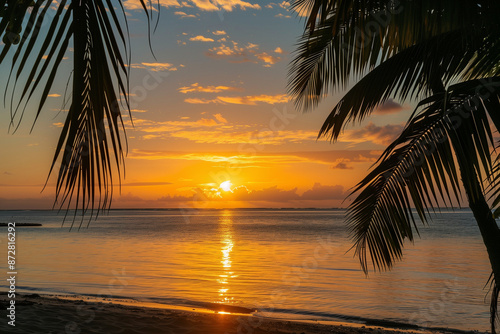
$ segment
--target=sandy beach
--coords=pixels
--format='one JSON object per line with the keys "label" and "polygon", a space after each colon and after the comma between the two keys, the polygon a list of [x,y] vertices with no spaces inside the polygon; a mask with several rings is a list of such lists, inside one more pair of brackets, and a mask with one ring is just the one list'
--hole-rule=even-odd
{"label": "sandy beach", "polygon": [[[8,318],[4,315],[0,324],[0,333],[21,333],[25,334],[36,333],[97,333],[186,334],[272,334],[312,334],[341,333],[349,334],[418,333],[401,329],[384,328],[373,326],[339,324],[335,325],[262,318],[243,314],[226,314],[211,310],[199,311],[192,311],[118,304],[118,303],[90,301],[77,298],[73,300],[54,297],[49,297],[33,295],[16,295],[15,327],[8,325]],[[2,295],[0,303],[4,314],[9,302],[6,295]],[[446,333],[437,331],[433,333]]]}

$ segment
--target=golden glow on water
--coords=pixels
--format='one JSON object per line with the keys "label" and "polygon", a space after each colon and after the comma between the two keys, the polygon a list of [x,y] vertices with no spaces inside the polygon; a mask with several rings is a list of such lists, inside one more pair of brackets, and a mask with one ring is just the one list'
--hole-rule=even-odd
{"label": "golden glow on water", "polygon": [[[194,213],[187,218],[178,211],[158,212],[113,211],[96,223],[76,234],[60,228],[60,218],[49,212],[21,213],[36,222],[45,217],[41,228],[21,230],[19,263],[23,265],[23,280],[25,286],[47,291],[93,294],[103,290],[105,295],[151,298],[165,302],[172,300],[218,303],[206,312],[232,313],[240,312],[235,306],[250,307],[261,305],[264,310],[272,308],[359,316],[368,318],[395,319],[402,322],[411,322],[410,316],[423,314],[431,326],[446,326],[469,330],[487,331],[488,305],[484,303],[483,279],[490,274],[488,258],[478,232],[477,238],[465,222],[474,219],[471,213],[451,213],[436,221],[431,229],[423,231],[422,239],[405,247],[405,259],[389,272],[371,274],[367,279],[360,269],[358,260],[345,251],[352,246],[343,225],[344,211],[282,211],[232,210],[218,211],[208,210]],[[455,232],[449,221],[469,230]],[[3,213],[7,221],[13,213]],[[7,241],[0,236],[0,244]],[[6,270],[0,262],[0,271]]]}
{"label": "golden glow on water", "polygon": [[221,241],[221,250],[222,256],[220,262],[222,266],[218,281],[220,285],[218,292],[219,298],[216,302],[221,303],[231,303],[234,301],[234,297],[229,297],[228,291],[229,293],[231,279],[237,277],[232,270],[232,262],[231,255],[234,246],[233,237],[233,224],[231,212],[226,210],[227,211],[223,211],[219,219],[219,226]]}

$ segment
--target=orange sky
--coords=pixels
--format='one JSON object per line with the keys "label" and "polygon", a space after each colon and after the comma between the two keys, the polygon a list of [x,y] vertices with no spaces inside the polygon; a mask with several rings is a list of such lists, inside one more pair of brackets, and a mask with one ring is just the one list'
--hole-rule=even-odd
{"label": "orange sky", "polygon": [[[316,110],[306,113],[296,109],[286,92],[287,70],[297,38],[303,29],[303,18],[290,11],[288,2],[276,3],[234,0],[212,2],[197,0],[187,1],[163,0],[160,22],[152,41],[156,60],[147,47],[147,33],[144,15],[137,8],[137,1],[127,0],[126,5],[131,25],[132,51],[131,100],[134,127],[125,115],[129,148],[126,160],[126,174],[120,194],[116,189],[113,208],[246,207],[339,207],[351,187],[360,181],[385,146],[399,133],[411,109],[409,105],[390,101],[364,122],[346,130],[339,143],[331,144],[325,139],[316,140],[317,133],[327,115],[341,95],[342,90],[325,99]],[[49,180],[47,188],[42,192],[65,112],[61,107],[72,55],[70,50],[50,99],[33,131],[29,134],[34,114],[28,110],[18,131],[14,135],[8,126],[9,114],[6,109],[0,116],[0,149],[3,158],[0,167],[0,209],[50,208],[54,197],[54,177]],[[230,191],[220,190],[219,184],[228,180],[233,184]]]}

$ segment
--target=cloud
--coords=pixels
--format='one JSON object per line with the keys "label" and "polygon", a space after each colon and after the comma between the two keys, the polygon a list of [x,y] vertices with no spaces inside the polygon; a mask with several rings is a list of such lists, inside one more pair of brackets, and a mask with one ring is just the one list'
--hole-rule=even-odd
{"label": "cloud", "polygon": [[218,93],[222,91],[233,91],[242,90],[240,89],[235,87],[225,86],[208,86],[202,87],[204,86],[199,85],[199,83],[194,83],[189,86],[179,87],[178,91],[185,94],[186,93],[196,92],[213,93]]}
{"label": "cloud", "polygon": [[344,161],[339,161],[341,162],[337,162],[331,166],[331,169],[340,169],[342,170],[353,169],[353,167],[349,165]]}
{"label": "cloud", "polygon": [[192,104],[205,104],[216,103],[216,100],[208,100],[197,98],[188,98],[184,100],[184,102]]}
{"label": "cloud", "polygon": [[289,101],[288,95],[284,94],[280,94],[276,95],[266,95],[244,96],[219,96],[213,99],[190,98],[183,100],[187,103],[194,104],[208,104],[212,103],[217,104],[225,104],[248,105],[257,105],[257,103],[277,104],[281,103],[285,103]]}
{"label": "cloud", "polygon": [[218,163],[225,163],[235,167],[256,166],[254,165],[265,166],[276,164],[282,165],[285,164],[301,164],[308,163],[319,164],[329,166],[341,163],[347,164],[360,163],[373,163],[380,154],[380,152],[374,152],[366,150],[350,150],[328,151],[298,152],[293,152],[255,153],[251,154],[242,152],[217,152],[209,153],[166,151],[153,151],[133,149],[129,156],[133,159],[158,160],[166,159],[171,160],[179,160],[198,161]]}
{"label": "cloud", "polygon": [[141,137],[144,139],[149,139],[158,138],[166,136],[174,137],[175,133],[184,131],[197,133],[197,130],[220,126],[225,123],[218,122],[216,119],[204,118],[194,121],[183,120],[181,121],[170,121],[158,122],[136,118],[134,121],[134,127],[127,125],[127,129],[133,131],[146,133]]}
{"label": "cloud", "polygon": [[229,144],[267,145],[281,145],[285,143],[300,143],[304,141],[315,141],[317,133],[316,131],[280,131],[276,132],[268,131],[259,132],[253,131],[243,131],[236,129],[233,130],[229,129],[224,131],[218,130],[183,131],[170,134],[169,136],[177,138],[183,138],[198,143]]}
{"label": "cloud", "polygon": [[[235,187],[232,192],[220,192],[219,197],[223,200],[230,200],[252,202],[286,202],[309,201],[334,200],[341,200],[345,198],[345,194],[342,186],[338,185],[333,186],[323,185],[319,183],[315,183],[312,188],[305,191],[302,195],[298,194],[298,189],[296,188],[286,190],[278,188],[278,186],[272,186],[267,188],[256,190],[251,190],[244,186]],[[207,197],[214,197],[209,195]]]}
{"label": "cloud", "polygon": [[174,15],[180,16],[182,18],[196,18],[196,15],[190,14],[188,14],[184,12],[180,11],[176,11],[175,13],[174,11]]}
{"label": "cloud", "polygon": [[219,113],[220,114],[215,114],[213,115],[215,119],[222,123],[228,123],[228,121]]}
{"label": "cloud", "polygon": [[231,41],[232,45],[233,46],[229,46],[223,43],[218,47],[214,47],[208,50],[207,55],[211,57],[244,57],[249,56],[250,50],[258,48],[258,44],[248,43],[246,46],[240,47],[237,42]]}
{"label": "cloud", "polygon": [[285,15],[281,13],[278,14],[274,16],[280,18],[291,18],[291,16],[289,15]]}
{"label": "cloud", "polygon": [[[142,5],[140,0],[125,0],[123,4],[126,9],[133,10],[144,10],[143,5]],[[161,5],[168,7],[172,6],[176,7],[180,7],[180,3],[175,0],[162,0],[160,1]]]}
{"label": "cloud", "polygon": [[217,11],[222,9],[226,11],[231,12],[234,8],[238,8],[242,10],[251,9],[261,9],[261,6],[258,4],[253,4],[245,1],[239,0],[190,0],[195,6],[202,10],[209,11]]}
{"label": "cloud", "polygon": [[285,52],[279,47],[277,47],[274,51],[274,52],[279,54],[283,54]]}
{"label": "cloud", "polygon": [[[159,2],[161,6],[168,7],[178,7],[176,8],[189,7],[187,8],[195,7],[200,10],[205,11],[215,11],[224,10],[230,12],[234,10],[232,9],[238,8],[242,10],[251,9],[261,9],[260,5],[250,3],[245,1],[239,0],[194,0],[184,1],[180,2],[176,0],[160,0]],[[140,0],[126,0],[124,3],[125,8],[131,10],[144,10]]]}
{"label": "cloud", "polygon": [[270,104],[285,103],[289,101],[289,98],[287,94],[280,94],[276,95],[262,95],[248,96],[226,97],[217,97],[217,99],[225,103],[234,104],[251,105],[255,105],[259,102]]}
{"label": "cloud", "polygon": [[269,67],[281,60],[281,57],[273,56],[266,52],[260,51],[258,44],[248,43],[241,47],[238,42],[232,41],[225,43],[225,41],[219,40],[222,43],[218,46],[211,48],[206,52],[206,56],[218,59],[226,59],[231,62],[236,63],[252,62],[255,63],[263,62],[265,67]]}
{"label": "cloud", "polygon": [[284,9],[289,10],[291,6],[290,2],[286,1],[282,1],[281,3],[277,3],[271,2],[266,5],[265,8],[267,8],[271,9],[276,7],[280,7]]}
{"label": "cloud", "polygon": [[232,194],[225,193],[223,194],[229,197],[230,196],[232,200],[243,201],[255,201],[278,202],[284,202],[296,200],[300,200],[300,195],[297,194],[297,188],[289,190],[283,190],[275,186],[264,189],[260,190],[249,191],[246,187],[242,187],[235,189]]}
{"label": "cloud", "polygon": [[134,68],[147,69],[155,72],[164,71],[177,71],[177,68],[172,65],[174,64],[166,63],[146,63],[144,62],[139,64],[137,63],[131,64],[131,67]]}
{"label": "cloud", "polygon": [[265,145],[279,145],[285,143],[300,143],[306,141],[315,141],[317,136],[317,131],[273,131],[269,130],[259,131],[248,131],[248,125],[242,124],[235,124],[229,125],[214,119],[203,118],[196,121],[176,121],[158,122],[135,119],[134,122],[135,127],[129,127],[130,130],[138,132],[142,139],[153,139],[180,138],[199,143],[232,144]]}
{"label": "cloud", "polygon": [[[113,199],[115,205],[121,202],[129,203],[131,202],[140,203],[144,203],[145,201],[145,200],[137,196],[135,196],[131,193],[130,192],[126,194],[121,194],[115,199]],[[129,206],[131,205],[126,205]]]}
{"label": "cloud", "polygon": [[291,6],[290,2],[284,1],[280,3],[279,6],[284,9],[288,10]]}
{"label": "cloud", "polygon": [[218,31],[213,31],[212,34],[217,35],[226,35],[226,32],[223,30],[216,30]]}
{"label": "cloud", "polygon": [[204,200],[209,200],[206,196],[200,193],[201,191],[197,191],[195,192],[201,194],[197,196],[196,194],[190,195],[172,195],[168,194],[157,199],[158,202],[167,202],[165,203],[172,202],[187,202]]}
{"label": "cloud", "polygon": [[170,182],[132,182],[130,183],[125,183],[121,185],[127,187],[134,187],[151,186],[161,186],[173,184]]}
{"label": "cloud", "polygon": [[255,55],[255,56],[267,64],[273,65],[281,60],[281,57],[277,57],[270,55],[265,52],[258,54]]}
{"label": "cloud", "polygon": [[[320,183],[315,183],[311,189],[306,190],[303,194],[299,194],[297,188],[287,189],[280,189],[277,185],[261,189],[249,189],[245,186],[238,186],[233,188],[231,192],[226,192],[218,190],[214,184],[201,185],[190,189],[190,194],[175,194],[177,195],[168,194],[161,197],[156,200],[164,205],[172,202],[179,206],[179,202],[185,202],[185,204],[207,204],[211,202],[220,202],[235,201],[251,203],[261,203],[265,202],[272,206],[278,203],[288,203],[294,206],[309,205],[310,201],[336,201],[345,199],[345,194],[342,186],[321,185]],[[129,194],[132,199],[133,197]]]}
{"label": "cloud", "polygon": [[381,106],[380,104],[376,110],[375,110],[373,114],[377,115],[390,114],[397,113],[403,110],[407,109],[407,108],[390,98],[389,99],[385,101]]}
{"label": "cloud", "polygon": [[335,199],[337,200],[344,199],[346,195],[344,192],[343,187],[339,185],[334,186],[330,186],[322,185],[319,183],[315,183],[311,189],[306,191],[302,194],[301,199],[306,200],[322,200]]}
{"label": "cloud", "polygon": [[61,95],[56,93],[54,94],[50,94],[46,96],[48,97],[60,97]]}
{"label": "cloud", "polygon": [[390,124],[383,126],[378,126],[371,122],[369,124],[361,129],[351,130],[345,132],[343,136],[340,137],[340,140],[344,142],[362,143],[367,142],[372,142],[376,144],[387,146],[395,140],[403,130],[403,125],[395,124]]}
{"label": "cloud", "polygon": [[213,42],[215,41],[211,38],[208,38],[201,35],[198,35],[198,36],[190,38],[189,40],[192,41],[209,42]]}

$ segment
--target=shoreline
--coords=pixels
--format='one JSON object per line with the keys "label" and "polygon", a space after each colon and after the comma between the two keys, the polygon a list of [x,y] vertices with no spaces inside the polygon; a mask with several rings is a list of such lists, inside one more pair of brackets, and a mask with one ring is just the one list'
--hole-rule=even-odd
{"label": "shoreline", "polygon": [[[16,294],[16,327],[8,326],[8,317],[3,316],[0,325],[0,333],[38,333],[42,330],[48,333],[128,333],[155,334],[159,333],[188,334],[270,334],[274,333],[318,334],[334,333],[347,334],[400,334],[445,333],[479,333],[476,331],[468,331],[440,328],[400,328],[392,326],[391,321],[377,320],[367,321],[362,323],[306,318],[302,319],[280,318],[278,313],[267,316],[257,315],[242,307],[222,306],[219,310],[200,307],[173,305],[139,301],[132,298],[102,298],[78,295],[61,295],[27,294]],[[0,297],[0,304],[5,314],[9,301],[6,294],[2,293]]]}
{"label": "shoreline", "polygon": [[[244,208],[246,207],[212,208],[200,207],[200,208],[185,206],[187,207],[177,207],[163,208],[159,207],[145,208],[111,208],[107,210],[101,210],[101,213],[116,211],[188,211],[223,211],[227,210],[244,211],[246,210],[251,211],[288,211],[286,210],[295,211],[346,211],[348,208],[336,207],[278,207],[274,208],[270,207],[252,207]],[[66,211],[62,210],[47,208],[44,209],[41,208],[37,209],[0,209],[0,212],[7,212],[16,211],[21,212],[38,211],[59,212],[60,210],[62,216]],[[464,211],[471,212],[469,208],[453,207],[449,207],[441,211]],[[69,212],[74,212],[74,209],[70,209]],[[78,211],[82,211],[79,208]]]}

